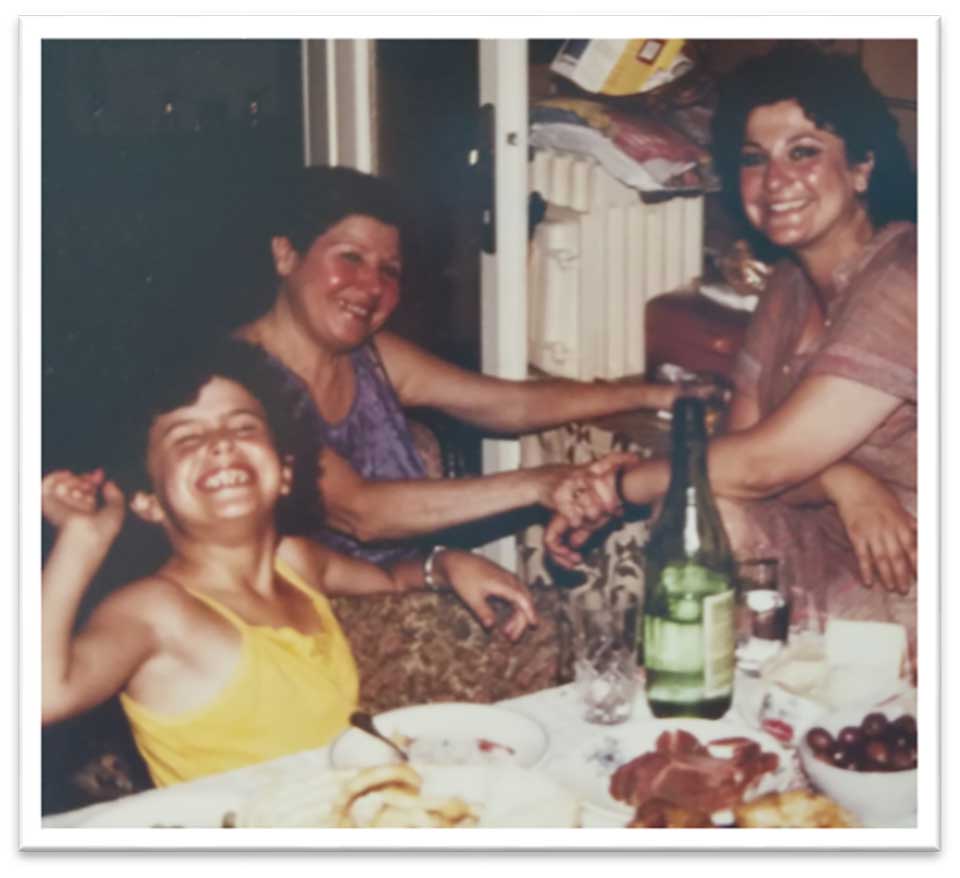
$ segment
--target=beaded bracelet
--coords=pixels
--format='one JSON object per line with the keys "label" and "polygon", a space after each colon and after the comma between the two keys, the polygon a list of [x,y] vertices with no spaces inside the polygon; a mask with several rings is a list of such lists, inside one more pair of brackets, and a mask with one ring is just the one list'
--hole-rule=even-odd
{"label": "beaded bracelet", "polygon": [[434,577],[434,567],[436,556],[447,548],[442,545],[435,545],[426,557],[423,566],[423,572],[424,584],[428,590],[437,592],[443,590],[443,586],[437,583]]}

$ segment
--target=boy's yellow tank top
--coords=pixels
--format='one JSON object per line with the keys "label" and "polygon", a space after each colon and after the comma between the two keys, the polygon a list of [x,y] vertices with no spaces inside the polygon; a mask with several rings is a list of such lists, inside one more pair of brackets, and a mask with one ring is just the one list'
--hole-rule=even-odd
{"label": "boy's yellow tank top", "polygon": [[207,706],[172,717],[155,713],[121,692],[120,702],[128,718],[135,741],[155,784],[160,787],[325,745],[348,725],[348,717],[357,706],[359,679],[351,649],[325,597],[305,583],[294,571],[278,559],[274,567],[282,578],[309,596],[325,628],[317,634],[305,635],[289,627],[277,628],[248,624],[227,607],[205,595],[190,592],[235,625],[242,638],[240,663],[229,682]]}

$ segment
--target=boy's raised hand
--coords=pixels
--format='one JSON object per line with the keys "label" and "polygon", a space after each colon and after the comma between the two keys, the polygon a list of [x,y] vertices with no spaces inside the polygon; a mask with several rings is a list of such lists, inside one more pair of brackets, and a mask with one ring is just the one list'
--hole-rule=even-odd
{"label": "boy's raised hand", "polygon": [[495,609],[489,604],[492,598],[502,599],[511,605],[512,613],[503,626],[503,632],[511,642],[518,640],[527,628],[538,624],[538,618],[529,591],[516,576],[485,558],[463,550],[446,549],[438,555],[437,564],[444,578],[473,612],[485,628],[491,628],[496,620]]}
{"label": "boy's raised hand", "polygon": [[121,529],[125,513],[125,497],[114,482],[106,480],[102,468],[85,474],[78,474],[65,470],[57,470],[46,475],[42,482],[42,511],[45,518],[54,526],[59,529],[71,522],[83,522],[91,528],[96,536],[111,541]]}

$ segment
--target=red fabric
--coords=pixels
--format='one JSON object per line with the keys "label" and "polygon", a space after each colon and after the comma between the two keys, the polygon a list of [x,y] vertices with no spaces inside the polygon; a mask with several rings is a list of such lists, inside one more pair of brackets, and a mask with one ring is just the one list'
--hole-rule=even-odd
{"label": "red fabric", "polygon": [[637,115],[628,116],[617,112],[609,112],[611,124],[607,134],[622,151],[640,163],[659,158],[674,162],[690,162],[698,164],[706,158],[706,153],[683,134],[656,118]]}

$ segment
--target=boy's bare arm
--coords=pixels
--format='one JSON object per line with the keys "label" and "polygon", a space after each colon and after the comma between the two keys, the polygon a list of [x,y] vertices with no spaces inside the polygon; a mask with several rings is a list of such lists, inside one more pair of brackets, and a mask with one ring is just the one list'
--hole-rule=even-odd
{"label": "boy's bare arm", "polygon": [[[518,639],[529,625],[537,625],[537,615],[529,592],[516,576],[483,557],[463,550],[444,549],[436,554],[433,567],[434,585],[451,587],[485,627],[491,627],[496,621],[496,615],[490,599],[500,599],[513,608],[502,629],[511,641]],[[331,595],[356,595],[406,592],[426,587],[423,559],[417,558],[395,561],[381,568],[368,562],[346,557],[308,540],[288,537],[281,543],[280,556],[316,586]]]}
{"label": "boy's bare arm", "polygon": [[[135,586],[128,586],[99,606],[84,629],[70,637],[59,636],[53,641],[44,632],[43,724],[65,719],[91,709],[121,691],[140,666],[157,651],[157,640],[154,628],[147,621],[141,598]],[[46,614],[48,603],[45,595],[44,610]]]}
{"label": "boy's bare arm", "polygon": [[43,481],[43,509],[45,517],[59,530],[42,572],[42,718],[44,723],[58,721],[86,710],[116,693],[149,651],[153,640],[145,624],[130,614],[131,603],[125,591],[108,600],[96,611],[84,631],[74,636],[73,629],[81,597],[101,565],[123,521],[124,497],[112,483],[102,484],[102,474],[76,475],[62,471],[48,475]]}
{"label": "boy's bare arm", "polygon": [[285,537],[278,547],[278,556],[295,569],[312,586],[331,596],[398,593],[423,587],[422,559],[413,559],[394,563],[386,567],[380,567],[364,560],[350,558],[307,538],[295,537]]}

